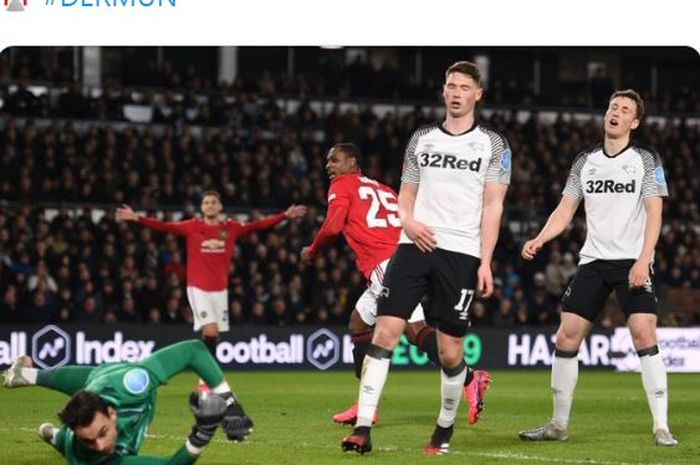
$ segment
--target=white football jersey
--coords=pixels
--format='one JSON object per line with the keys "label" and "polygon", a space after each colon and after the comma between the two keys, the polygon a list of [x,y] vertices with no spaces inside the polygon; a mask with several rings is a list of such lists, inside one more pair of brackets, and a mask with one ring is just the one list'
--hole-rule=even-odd
{"label": "white football jersey", "polygon": [[616,156],[611,157],[606,154],[602,144],[581,153],[574,160],[563,194],[575,198],[583,198],[586,216],[587,234],[585,243],[580,252],[580,265],[599,259],[606,260],[637,259],[642,251],[647,217],[643,202],[645,198],[654,196],[663,197],[668,195],[666,180],[659,155],[655,152],[631,144]]}
{"label": "white football jersey", "polygon": [[[414,209],[414,218],[432,228],[435,232],[438,248],[481,258],[481,226],[484,186],[487,182],[510,184],[511,172],[511,151],[505,138],[500,134],[477,123],[468,131],[455,135],[449,133],[439,123],[421,127],[413,133],[405,153],[402,182],[419,184]],[[403,230],[399,243],[412,243]]]}

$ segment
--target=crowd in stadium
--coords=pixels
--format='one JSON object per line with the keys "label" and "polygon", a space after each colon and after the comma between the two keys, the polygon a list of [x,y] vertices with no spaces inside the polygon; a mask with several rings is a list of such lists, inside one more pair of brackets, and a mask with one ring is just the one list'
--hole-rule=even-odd
{"label": "crowd in stadium", "polygon": [[[159,66],[154,59],[141,67],[129,68],[129,83],[116,79],[105,79],[100,97],[88,97],[73,80],[72,66],[42,57],[19,56],[11,68],[6,54],[0,58],[0,82],[7,81],[19,85],[19,91],[9,93],[6,86],[1,87],[10,113],[19,115],[113,119],[123,119],[122,105],[127,104],[152,104],[158,107],[157,119],[161,121],[183,121],[207,125],[218,125],[233,122],[226,99],[233,96],[243,107],[257,95],[262,98],[292,96],[306,98],[322,97],[345,99],[366,99],[438,104],[440,100],[440,82],[433,77],[418,79],[415,73],[401,71],[392,59],[375,63],[359,58],[346,65],[322,62],[315,72],[276,72],[264,70],[254,75],[240,75],[231,83],[217,83],[211,74],[192,64],[179,68],[167,60]],[[558,82],[541,93],[535,92],[532,79],[512,77],[505,79],[494,78],[488,90],[487,102],[493,105],[541,105],[588,108],[598,110],[606,105],[607,99],[615,88],[612,80],[602,67],[580,82]],[[643,86],[637,89],[642,95],[649,110],[660,112],[700,113],[700,94],[690,84],[659,89],[658,96]],[[25,87],[30,82],[54,82],[66,87],[58,102],[53,102],[47,94],[35,95]],[[165,88],[164,102],[153,98],[156,93]]]}
{"label": "crowd in stadium", "polygon": [[[224,205],[278,213],[294,202],[311,206],[306,219],[242,239],[231,270],[230,309],[232,323],[285,325],[312,322],[342,325],[365,284],[342,240],[306,268],[299,263],[299,250],[309,243],[323,216],[328,182],[324,170],[325,151],[334,141],[354,141],[365,155],[365,174],[397,189],[403,152],[408,136],[417,127],[438,117],[418,111],[400,118],[392,114],[379,118],[368,105],[361,112],[335,110],[323,119],[306,104],[289,115],[270,100],[257,101],[251,97],[227,110],[228,130],[205,130],[199,137],[187,126],[167,125],[161,135],[149,127],[119,129],[98,122],[82,133],[69,122],[41,127],[31,120],[20,123],[9,117],[0,136],[0,197],[13,203],[0,209],[0,321],[47,322],[51,321],[179,323],[191,319],[184,292],[184,243],[178,239],[114,220],[114,206],[124,203],[153,212],[157,209],[182,212],[189,218],[198,212],[201,193],[210,187],[220,191]],[[514,152],[513,180],[493,268],[497,286],[496,297],[476,304],[471,316],[476,326],[556,325],[558,300],[576,267],[576,255],[585,237],[581,216],[576,226],[551,244],[535,262],[524,263],[518,256],[523,240],[556,206],[574,154],[600,140],[600,127],[593,121],[575,122],[563,117],[549,125],[532,118],[523,124],[508,114],[494,114],[488,122],[507,136]],[[700,288],[700,235],[691,227],[700,220],[696,199],[700,194],[698,163],[692,154],[700,151],[700,129],[670,122],[663,126],[654,123],[646,125],[635,135],[660,151],[669,180],[670,196],[664,206],[665,230],[659,242],[656,269],[661,287]],[[49,219],[49,210],[30,207],[38,201],[84,205],[109,205],[106,215],[94,223],[88,207],[74,218],[68,208]],[[662,316],[666,324],[688,324],[687,317],[669,313]],[[511,222],[523,226],[519,235]]]}

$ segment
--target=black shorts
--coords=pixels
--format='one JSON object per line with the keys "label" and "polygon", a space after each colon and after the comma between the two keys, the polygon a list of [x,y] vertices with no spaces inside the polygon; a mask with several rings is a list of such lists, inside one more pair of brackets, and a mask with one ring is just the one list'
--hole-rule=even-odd
{"label": "black shorts", "polygon": [[648,313],[657,314],[659,305],[653,280],[645,287],[633,290],[629,288],[629,272],[636,260],[598,260],[579,266],[572,282],[564,294],[562,300],[565,311],[576,314],[590,321],[594,322],[603,309],[611,292],[615,291],[622,310],[627,318],[634,313]]}
{"label": "black shorts", "polygon": [[477,272],[481,260],[470,255],[439,249],[429,253],[421,252],[414,244],[400,244],[388,265],[383,282],[384,289],[378,300],[377,316],[395,316],[408,320],[416,306],[427,294],[431,305],[425,309],[426,319],[442,332],[455,337],[464,337],[469,326],[469,311],[476,292]]}

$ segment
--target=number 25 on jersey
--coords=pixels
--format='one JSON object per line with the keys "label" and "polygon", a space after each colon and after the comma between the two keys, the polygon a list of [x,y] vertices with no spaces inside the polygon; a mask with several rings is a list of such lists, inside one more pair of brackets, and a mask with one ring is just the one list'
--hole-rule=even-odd
{"label": "number 25 on jersey", "polygon": [[401,223],[398,214],[398,205],[396,197],[392,192],[376,189],[370,186],[365,185],[358,188],[358,194],[361,200],[371,200],[371,204],[368,210],[366,217],[367,225],[371,228],[401,227]]}

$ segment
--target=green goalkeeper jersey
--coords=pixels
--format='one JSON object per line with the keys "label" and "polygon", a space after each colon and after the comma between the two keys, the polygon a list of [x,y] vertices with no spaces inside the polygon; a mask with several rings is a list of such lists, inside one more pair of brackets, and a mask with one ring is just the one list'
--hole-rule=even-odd
{"label": "green goalkeeper jersey", "polygon": [[109,456],[92,451],[83,444],[69,428],[62,428],[58,435],[56,447],[63,453],[70,465],[96,465],[108,463],[118,457],[136,455],[142,444],[149,426],[155,415],[156,397],[156,389],[162,382],[151,372],[137,363],[117,363],[104,365],[94,369],[88,377],[84,389],[95,393],[108,403],[113,406],[117,413],[118,438],[115,453]]}

